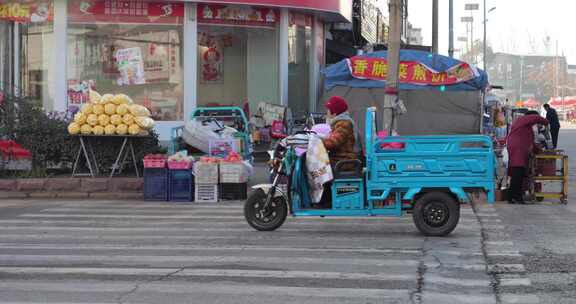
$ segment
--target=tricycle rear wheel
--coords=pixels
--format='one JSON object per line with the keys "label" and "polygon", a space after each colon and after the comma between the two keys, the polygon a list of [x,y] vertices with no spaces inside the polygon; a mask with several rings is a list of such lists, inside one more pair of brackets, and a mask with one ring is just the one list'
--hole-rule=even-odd
{"label": "tricycle rear wheel", "polygon": [[458,201],[448,193],[440,192],[429,192],[417,199],[414,209],[413,220],[416,226],[421,233],[427,236],[445,236],[451,233],[456,227],[459,221],[460,213],[460,206]]}
{"label": "tricycle rear wheel", "polygon": [[255,229],[261,231],[273,231],[280,227],[284,222],[287,216],[288,210],[284,196],[274,197],[270,203],[269,207],[265,211],[264,208],[268,196],[262,189],[258,189],[249,196],[244,207],[244,216],[249,225]]}

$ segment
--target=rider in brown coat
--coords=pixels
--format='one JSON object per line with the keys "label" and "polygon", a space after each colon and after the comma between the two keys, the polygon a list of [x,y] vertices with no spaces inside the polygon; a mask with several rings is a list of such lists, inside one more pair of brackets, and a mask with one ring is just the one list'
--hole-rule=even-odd
{"label": "rider in brown coat", "polygon": [[348,106],[346,101],[342,97],[334,96],[329,98],[325,104],[327,111],[326,118],[332,129],[328,137],[323,140],[326,149],[328,150],[331,164],[334,165],[339,161],[344,160],[351,160],[358,159],[358,155],[355,151],[356,144],[355,127],[354,123],[348,112]]}

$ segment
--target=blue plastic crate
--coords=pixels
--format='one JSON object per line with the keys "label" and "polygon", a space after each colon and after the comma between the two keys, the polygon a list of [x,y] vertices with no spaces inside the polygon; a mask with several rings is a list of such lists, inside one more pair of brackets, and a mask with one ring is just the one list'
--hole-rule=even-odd
{"label": "blue plastic crate", "polygon": [[184,169],[182,170],[169,170],[168,175],[168,185],[169,183],[168,200],[171,201],[184,201],[189,202],[194,201],[194,177],[190,169]]}
{"label": "blue plastic crate", "polygon": [[163,201],[168,201],[168,180],[167,169],[163,168],[144,168],[144,200]]}

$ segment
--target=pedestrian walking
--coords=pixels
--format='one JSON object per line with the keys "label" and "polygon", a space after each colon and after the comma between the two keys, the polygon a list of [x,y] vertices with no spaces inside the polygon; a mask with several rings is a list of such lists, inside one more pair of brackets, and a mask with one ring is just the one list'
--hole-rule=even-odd
{"label": "pedestrian walking", "polygon": [[542,117],[535,111],[527,111],[525,115],[517,118],[512,124],[511,129],[507,138],[507,148],[509,156],[509,174],[511,178],[508,197],[509,204],[524,204],[524,179],[529,162],[530,155],[534,149],[534,133],[532,127],[537,124],[541,124],[548,125],[548,121]]}
{"label": "pedestrian walking", "polygon": [[543,106],[547,113],[546,115],[546,119],[548,120],[550,128],[550,132],[552,137],[553,147],[555,150],[557,147],[558,138],[560,127],[560,125],[557,113],[557,111],[548,104],[546,104]]}

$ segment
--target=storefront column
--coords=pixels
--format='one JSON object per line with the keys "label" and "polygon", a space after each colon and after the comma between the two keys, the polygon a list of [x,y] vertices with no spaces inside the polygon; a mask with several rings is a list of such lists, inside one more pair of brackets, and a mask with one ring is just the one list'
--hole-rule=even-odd
{"label": "storefront column", "polygon": [[198,36],[196,12],[197,5],[194,3],[186,3],[185,9],[183,49],[184,50],[183,63],[183,84],[184,89],[183,96],[184,121],[188,120],[194,110],[197,106],[197,70]]}
{"label": "storefront column", "polygon": [[57,50],[54,50],[55,54],[53,58],[55,61],[54,68],[55,66],[54,95],[54,106],[53,110],[58,111],[65,111],[67,108],[67,92],[68,90],[67,81],[67,21],[68,15],[67,0],[54,0],[54,20],[53,24],[54,28],[54,45],[59,46]]}
{"label": "storefront column", "polygon": [[279,37],[279,80],[280,104],[284,106],[288,106],[288,102],[289,64],[289,9],[283,8],[280,12]]}
{"label": "storefront column", "polygon": [[319,46],[318,35],[319,28],[318,30],[317,22],[319,22],[315,16],[312,20],[311,45],[308,55],[310,59],[309,72],[310,77],[309,80],[309,86],[310,90],[309,97],[309,106],[308,110],[311,112],[315,112],[318,96],[318,84],[320,64],[319,59],[317,55],[317,49]]}
{"label": "storefront column", "polygon": [[11,73],[12,79],[11,84],[13,87],[13,92],[12,92],[15,96],[19,96],[21,93],[21,79],[20,75],[21,69],[20,61],[21,55],[20,57],[21,52],[20,35],[20,27],[16,21],[13,27],[12,46],[13,44],[12,61],[12,75]]}

